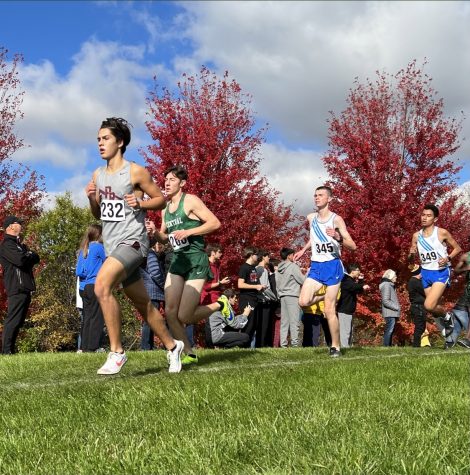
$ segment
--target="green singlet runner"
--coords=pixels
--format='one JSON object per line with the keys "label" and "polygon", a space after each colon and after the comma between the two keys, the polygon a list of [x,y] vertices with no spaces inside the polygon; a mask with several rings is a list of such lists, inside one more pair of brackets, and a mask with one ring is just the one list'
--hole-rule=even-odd
{"label": "green singlet runner", "polygon": [[205,252],[205,242],[203,236],[193,236],[180,240],[176,239],[173,234],[175,231],[192,229],[201,226],[201,221],[194,219],[188,217],[184,210],[184,201],[186,194],[183,193],[176,209],[173,213],[169,211],[169,203],[165,210],[164,219],[169,241],[174,251],[174,256],[171,264],[169,270],[171,274],[179,275],[186,280],[205,279],[209,279],[213,277],[210,270],[208,258]]}

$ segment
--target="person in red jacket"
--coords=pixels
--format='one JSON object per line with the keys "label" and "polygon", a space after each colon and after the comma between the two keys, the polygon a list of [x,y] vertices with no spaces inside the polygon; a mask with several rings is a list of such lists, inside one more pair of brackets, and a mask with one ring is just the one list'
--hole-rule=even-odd
{"label": "person in red jacket", "polygon": [[223,290],[223,286],[229,284],[230,280],[228,277],[220,278],[220,261],[223,254],[221,246],[208,244],[206,247],[206,252],[208,256],[210,268],[214,278],[205,282],[201,295],[201,305],[205,305],[215,303],[220,297]]}

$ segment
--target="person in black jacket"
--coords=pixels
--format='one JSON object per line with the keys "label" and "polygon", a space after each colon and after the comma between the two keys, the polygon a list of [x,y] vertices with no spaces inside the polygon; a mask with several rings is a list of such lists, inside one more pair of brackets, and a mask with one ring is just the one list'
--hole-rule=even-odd
{"label": "person in black jacket", "polygon": [[357,300],[357,295],[365,290],[369,290],[369,285],[364,284],[364,278],[361,273],[359,265],[354,263],[347,266],[348,271],[344,276],[341,282],[340,293],[340,297],[337,304],[337,311],[339,322],[341,347],[347,348],[351,346],[353,329],[352,320],[353,315],[356,310]]}
{"label": "person in black jacket", "polygon": [[411,316],[415,326],[413,338],[413,347],[421,347],[421,338],[426,329],[426,311],[424,307],[424,302],[426,298],[421,278],[421,268],[419,265],[415,265],[411,272],[412,275],[407,284],[407,288],[409,295]]}
{"label": "person in black jacket", "polygon": [[3,224],[3,227],[5,232],[3,241],[0,244],[0,263],[3,268],[4,283],[8,302],[8,308],[6,317],[3,324],[2,349],[2,354],[11,354],[15,352],[15,344],[20,328],[24,324],[31,300],[31,294],[36,288],[33,273],[33,268],[40,260],[38,254],[28,249],[26,245],[22,243],[19,236],[22,230],[22,220],[14,216],[7,216]]}

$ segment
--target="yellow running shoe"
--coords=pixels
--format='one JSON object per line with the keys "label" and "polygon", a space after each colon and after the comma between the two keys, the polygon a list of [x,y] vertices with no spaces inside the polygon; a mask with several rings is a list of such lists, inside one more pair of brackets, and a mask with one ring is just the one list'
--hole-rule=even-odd
{"label": "yellow running shoe", "polygon": [[181,360],[182,365],[198,364],[198,358],[195,354],[194,356],[188,355],[184,355],[182,359]]}

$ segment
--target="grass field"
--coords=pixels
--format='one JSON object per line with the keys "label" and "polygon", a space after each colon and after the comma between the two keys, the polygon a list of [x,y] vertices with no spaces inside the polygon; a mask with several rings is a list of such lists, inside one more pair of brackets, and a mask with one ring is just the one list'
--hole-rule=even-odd
{"label": "grass field", "polygon": [[104,361],[104,354],[24,354],[0,358],[0,474],[7,474],[273,474],[470,474],[469,435],[470,409],[469,386],[469,351],[464,349],[353,348],[340,359],[329,359],[326,349],[303,349],[227,350],[200,351],[200,364],[177,375],[167,374],[165,352],[130,352],[128,363],[118,376],[97,376],[96,370]]}

